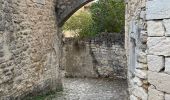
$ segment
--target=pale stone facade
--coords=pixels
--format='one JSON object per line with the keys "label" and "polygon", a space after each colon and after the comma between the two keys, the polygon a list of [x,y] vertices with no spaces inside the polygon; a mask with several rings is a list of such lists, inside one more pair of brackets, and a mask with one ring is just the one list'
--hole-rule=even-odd
{"label": "pale stone facade", "polygon": [[[129,82],[130,100],[169,100],[170,88],[170,76],[169,71],[170,67],[170,62],[169,58],[170,54],[170,49],[169,28],[170,28],[169,24],[170,14],[169,16],[170,10],[170,4],[169,0],[127,0],[126,9],[126,47],[129,64],[128,62],[128,76]],[[130,52],[132,48],[132,51],[134,48],[134,52]],[[135,44],[132,47],[131,44]]]}

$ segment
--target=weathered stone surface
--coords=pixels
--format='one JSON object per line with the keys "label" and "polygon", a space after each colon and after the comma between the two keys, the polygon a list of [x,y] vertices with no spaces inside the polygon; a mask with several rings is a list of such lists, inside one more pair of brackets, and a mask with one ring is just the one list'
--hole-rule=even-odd
{"label": "weathered stone surface", "polygon": [[143,83],[142,82],[140,78],[136,77],[133,79],[133,82],[135,85],[142,86]]}
{"label": "weathered stone surface", "polygon": [[157,90],[162,91],[168,93],[170,93],[170,86],[169,88],[170,80],[169,82],[170,78],[170,75],[167,74],[154,72],[148,71],[148,80],[150,84],[155,86]]}
{"label": "weathered stone surface", "polygon": [[138,97],[142,100],[149,100],[147,99],[148,97],[146,90],[145,90],[141,87],[135,86],[135,87],[132,93],[137,97]]}
{"label": "weathered stone surface", "polygon": [[165,72],[169,74],[170,74],[170,58],[168,57],[169,58],[165,58]]}
{"label": "weathered stone surface", "polygon": [[146,64],[147,62],[147,57],[146,53],[142,52],[139,52],[137,56],[137,60],[138,62]]}
{"label": "weathered stone surface", "polygon": [[148,68],[150,71],[154,71],[158,72],[162,70],[164,67],[164,61],[163,56],[147,55],[148,67]]}
{"label": "weathered stone surface", "polygon": [[139,100],[136,96],[132,95],[130,96],[130,100]]}
{"label": "weathered stone surface", "polygon": [[137,69],[145,69],[145,71],[148,67],[148,65],[143,63],[137,63],[136,68]]}
{"label": "weathered stone surface", "polygon": [[147,25],[148,36],[164,36],[165,31],[163,26],[162,21],[149,21],[148,20]]}
{"label": "weathered stone surface", "polygon": [[170,12],[169,14],[170,10],[170,5],[169,7],[170,3],[169,0],[160,0],[162,1],[158,0],[150,0],[146,2],[146,18],[147,20],[158,19],[170,18]]}
{"label": "weathered stone surface", "polygon": [[170,94],[165,94],[165,100],[170,100]]}
{"label": "weathered stone surface", "polygon": [[33,0],[33,2],[40,4],[45,4],[45,0]]}
{"label": "weathered stone surface", "polygon": [[164,19],[163,22],[166,32],[165,30],[165,36],[170,36],[170,19]]}
{"label": "weathered stone surface", "polygon": [[[103,33],[101,34],[96,36],[96,37],[86,40],[75,42],[74,37],[73,40],[70,38],[66,38],[64,43],[63,52],[64,53],[63,57],[62,66],[66,71],[66,74],[69,78],[69,76],[78,77],[99,77],[97,76],[104,77],[114,77],[125,78],[126,80],[126,60],[125,51],[123,47],[124,42],[123,40],[124,36],[123,35],[108,33]],[[75,45],[76,42],[76,47]]]}
{"label": "weathered stone surface", "polygon": [[164,93],[157,90],[151,87],[149,87],[148,92],[148,100],[164,100]]}
{"label": "weathered stone surface", "polygon": [[145,70],[135,69],[135,75],[140,78],[145,79],[147,79],[147,71]]}
{"label": "weathered stone surface", "polygon": [[148,36],[147,31],[142,30],[140,34],[140,41],[144,44],[148,43],[147,42],[147,40]]}
{"label": "weathered stone surface", "polygon": [[152,55],[169,56],[170,56],[170,49],[169,51],[170,45],[170,38],[168,37],[149,37],[148,40],[147,44],[148,46],[148,53]]}
{"label": "weathered stone surface", "polygon": [[[56,0],[47,0],[45,5],[40,5],[36,3],[31,0],[0,0],[0,14],[2,17],[2,21],[0,21],[0,100],[8,100],[23,99],[21,98],[31,93],[35,95],[42,92],[45,93],[51,91],[56,91],[56,89],[61,88],[61,83],[59,65],[60,56],[61,40],[61,35],[58,31],[57,27],[56,22],[55,8]],[[37,59],[33,60],[32,58]]]}

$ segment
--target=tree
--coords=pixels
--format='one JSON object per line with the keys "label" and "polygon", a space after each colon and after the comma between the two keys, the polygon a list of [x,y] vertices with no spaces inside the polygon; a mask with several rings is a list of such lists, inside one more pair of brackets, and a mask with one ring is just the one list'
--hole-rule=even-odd
{"label": "tree", "polygon": [[101,32],[105,32],[103,31],[110,32],[120,32],[124,29],[125,17],[125,7],[124,0],[99,0],[95,3],[93,3],[90,9],[90,10],[92,14],[92,18],[94,21],[96,25],[97,28],[98,26],[98,31]]}
{"label": "tree", "polygon": [[80,11],[72,16],[65,24],[63,28],[65,30],[71,30],[75,31],[75,32],[79,38],[89,37],[93,36],[102,32],[120,33],[124,30],[125,16],[125,7],[124,0],[98,0],[98,1],[92,4],[89,11],[88,10],[84,11]]}

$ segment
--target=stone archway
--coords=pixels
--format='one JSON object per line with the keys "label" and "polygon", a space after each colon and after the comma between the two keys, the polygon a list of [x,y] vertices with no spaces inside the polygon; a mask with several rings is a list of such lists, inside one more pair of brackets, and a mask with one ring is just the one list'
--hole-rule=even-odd
{"label": "stone archway", "polygon": [[[73,39],[73,37],[64,39],[64,43],[65,43],[63,52],[64,58],[63,62],[62,67],[67,73],[66,77],[67,76],[80,77],[112,77],[117,78],[117,77],[121,78],[126,79],[127,74],[127,70],[126,57],[124,46],[124,34],[115,33],[117,34],[111,33],[103,32],[99,35],[93,38],[87,38],[90,40],[87,40],[75,42],[76,39]],[[61,15],[59,13],[61,12],[58,12],[58,17],[63,17],[61,21],[60,21],[62,24],[58,23],[61,25],[75,13],[76,16],[79,12],[79,8],[80,10],[84,5],[89,6],[91,5],[85,5],[88,3],[94,0],[84,0],[84,2],[78,3],[80,5],[69,10],[68,8],[75,5],[76,4],[69,5],[69,7],[65,7],[65,8],[61,14]],[[64,14],[64,18],[63,16],[60,16]],[[91,12],[88,9],[89,13]]]}
{"label": "stone archway", "polygon": [[56,12],[58,19],[57,17],[58,21],[58,26],[61,27],[67,19],[79,9],[88,3],[92,1],[95,1],[93,0],[58,0],[57,3]]}

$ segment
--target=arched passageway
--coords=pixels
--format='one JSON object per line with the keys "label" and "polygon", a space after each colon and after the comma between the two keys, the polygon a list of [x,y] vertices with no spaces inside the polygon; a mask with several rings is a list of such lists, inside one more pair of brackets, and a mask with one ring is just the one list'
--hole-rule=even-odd
{"label": "arched passageway", "polygon": [[[127,74],[126,62],[126,58],[124,46],[124,35],[120,34],[104,33],[102,33],[95,37],[91,38],[87,40],[75,41],[75,38],[65,38],[63,50],[63,56],[62,63],[61,65],[64,72],[64,77],[68,77],[67,78],[63,78],[64,89],[63,94],[58,94],[53,98],[57,99],[61,99],[65,98],[68,100],[75,100],[73,99],[82,100],[113,100],[127,100],[128,96],[127,87],[126,72]],[[82,2],[83,0],[78,0],[82,3],[78,5],[76,7],[73,1],[73,4],[74,8],[71,8],[71,6],[60,12],[58,12],[59,16],[61,15],[62,17],[59,22],[59,26],[62,26],[67,19],[71,17],[75,12],[83,7],[83,6],[92,1],[93,0],[85,0]],[[47,97],[50,98],[52,97]]]}

